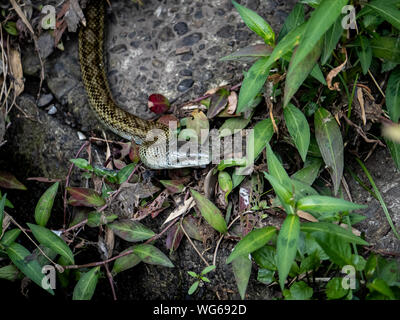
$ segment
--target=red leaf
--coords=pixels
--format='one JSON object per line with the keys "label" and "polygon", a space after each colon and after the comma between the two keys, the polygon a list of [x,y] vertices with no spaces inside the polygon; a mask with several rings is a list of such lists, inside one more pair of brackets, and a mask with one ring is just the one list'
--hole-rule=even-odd
{"label": "red leaf", "polygon": [[86,188],[76,188],[71,187],[67,188],[67,190],[70,195],[69,204],[73,206],[97,207],[101,207],[102,206],[106,203],[104,199],[95,190]]}
{"label": "red leaf", "polygon": [[177,250],[182,239],[184,234],[180,227],[179,223],[176,223],[175,225],[171,227],[167,234],[166,243],[166,245],[167,249],[171,250]]}
{"label": "red leaf", "polygon": [[157,114],[162,114],[166,112],[169,108],[170,106],[170,104],[167,98],[160,94],[152,94],[149,98],[148,102],[148,106],[151,111]]}
{"label": "red leaf", "polygon": [[28,189],[11,174],[9,173],[4,171],[0,171],[0,187],[6,188],[9,189],[26,190]]}

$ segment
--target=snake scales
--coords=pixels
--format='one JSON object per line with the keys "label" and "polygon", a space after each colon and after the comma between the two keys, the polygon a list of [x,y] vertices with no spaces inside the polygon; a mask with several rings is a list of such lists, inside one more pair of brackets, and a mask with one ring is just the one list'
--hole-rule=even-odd
{"label": "snake scales", "polygon": [[154,169],[169,169],[198,166],[204,165],[209,163],[208,156],[205,157],[198,153],[187,157],[187,154],[179,151],[177,147],[171,147],[171,133],[168,127],[160,123],[144,120],[133,115],[120,108],[113,99],[107,78],[104,57],[105,19],[106,4],[104,0],[91,0],[88,4],[86,12],[86,27],[80,28],[79,35],[79,57],[81,68],[82,77],[90,105],[100,120],[111,130],[123,138],[141,143],[139,150],[140,157],[143,163],[148,167]]}

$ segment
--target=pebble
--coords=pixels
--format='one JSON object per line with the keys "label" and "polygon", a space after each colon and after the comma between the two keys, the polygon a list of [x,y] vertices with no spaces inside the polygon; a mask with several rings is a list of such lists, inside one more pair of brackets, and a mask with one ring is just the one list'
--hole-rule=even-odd
{"label": "pebble", "polygon": [[192,79],[185,79],[181,81],[178,86],[177,89],[179,92],[184,92],[191,88],[193,86],[194,82]]}
{"label": "pebble", "polygon": [[200,33],[194,33],[190,35],[189,35],[182,39],[182,45],[187,46],[191,46],[195,44],[201,40],[202,38],[202,34]]}
{"label": "pebble", "polygon": [[50,115],[53,115],[57,113],[57,109],[53,104],[48,111],[49,116]]}
{"label": "pebble", "polygon": [[159,39],[164,42],[168,42],[174,39],[175,36],[171,28],[167,26],[161,30],[161,31],[158,36]]}
{"label": "pebble", "polygon": [[49,104],[53,99],[53,95],[50,93],[48,94],[42,94],[39,99],[37,104],[39,108],[40,107],[43,107]]}
{"label": "pebble", "polygon": [[193,73],[192,70],[188,69],[184,69],[180,71],[179,74],[179,75],[184,76],[192,76]]}
{"label": "pebble", "polygon": [[188,25],[184,22],[177,22],[179,23],[175,24],[174,29],[176,33],[180,36],[186,34],[189,30]]}
{"label": "pebble", "polygon": [[86,140],[87,138],[82,132],[78,131],[77,132],[77,133],[79,140]]}

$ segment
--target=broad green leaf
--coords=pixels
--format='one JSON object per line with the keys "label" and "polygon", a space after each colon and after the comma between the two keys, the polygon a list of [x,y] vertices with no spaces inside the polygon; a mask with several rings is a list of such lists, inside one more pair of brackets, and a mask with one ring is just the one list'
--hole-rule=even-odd
{"label": "broad green leaf", "polygon": [[[44,280],[44,274],[42,273],[42,269],[39,264],[37,260],[29,260],[31,253],[25,248],[21,245],[14,242],[6,249],[8,255],[11,260],[17,268],[36,284],[43,288],[42,283],[43,278]],[[54,295],[54,291],[50,288],[46,289],[50,294]]]}
{"label": "broad green leaf", "polygon": [[70,159],[69,161],[75,165],[77,167],[81,169],[91,171],[93,170],[93,166],[85,159],[79,158],[75,159]]}
{"label": "broad green leaf", "polygon": [[179,193],[183,191],[185,187],[179,180],[160,180],[160,182],[168,191],[171,194]]}
{"label": "broad green leaf", "polygon": [[269,182],[273,188],[281,203],[285,210],[288,214],[294,214],[294,210],[293,205],[294,198],[292,192],[279,182],[279,180],[273,176],[268,174],[269,173],[264,172],[265,177]]}
{"label": "broad green leaf", "polygon": [[18,32],[16,24],[16,22],[12,21],[7,21],[4,26],[5,31],[8,33],[13,36],[18,36]]}
{"label": "broad green leaf", "polygon": [[7,198],[6,199],[7,194],[4,194],[0,201],[0,239],[1,239],[3,232],[3,225],[4,213],[4,209]]}
{"label": "broad green leaf", "polygon": [[359,36],[357,40],[356,52],[360,61],[362,68],[364,76],[365,75],[367,74],[372,62],[372,51],[368,38],[367,38],[363,36]]}
{"label": "broad green leaf", "polygon": [[19,270],[13,265],[9,265],[0,268],[0,279],[4,279],[6,280],[13,281],[17,280],[17,279],[19,275]]}
{"label": "broad green leaf", "polygon": [[268,285],[276,281],[274,277],[275,271],[274,271],[267,269],[261,269],[261,267],[258,271],[257,280],[262,283],[266,285]]}
{"label": "broad green leaf", "polygon": [[336,234],[324,232],[326,231],[320,232],[317,231],[312,233],[312,236],[332,261],[341,267],[345,265],[352,265],[352,255],[350,243],[346,241],[343,241],[343,238],[339,237]]}
{"label": "broad green leaf", "polygon": [[319,108],[314,115],[315,133],[316,139],[323,158],[330,171],[333,182],[335,196],[338,192],[343,174],[344,162],[344,152],[343,139],[338,125],[334,117],[330,113],[329,111],[323,108]]}
{"label": "broad green leaf", "polygon": [[330,300],[343,298],[348,292],[348,290],[344,289],[342,284],[343,278],[334,277],[327,283],[326,290],[326,294],[328,299]]}
{"label": "broad green leaf", "polygon": [[268,167],[269,174],[276,178],[279,183],[284,186],[287,190],[291,191],[293,187],[292,186],[292,182],[285,169],[272,150],[269,144],[270,143],[266,143],[266,151]]}
{"label": "broad green leaf", "polygon": [[207,222],[216,230],[222,233],[227,233],[227,226],[224,218],[220,210],[209,200],[195,190],[191,189],[191,193],[202,215]]}
{"label": "broad green leaf", "polygon": [[51,187],[49,187],[41,197],[38,202],[35,209],[35,220],[37,224],[44,227],[47,223],[50,217],[52,208],[54,203],[54,200],[58,190],[59,184],[59,182],[55,182]]}
{"label": "broad green leaf", "polygon": [[68,187],[67,190],[70,195],[69,204],[73,206],[97,207],[101,207],[102,206],[106,203],[104,199],[95,190],[87,188]]}
{"label": "broad green leaf", "polygon": [[[129,269],[132,268],[141,262],[141,259],[136,254],[132,253],[125,256],[119,258],[115,260],[112,271],[112,274],[115,275],[121,272]],[[133,246],[121,252],[121,254],[134,249],[135,247]]]}
{"label": "broad green leaf", "polygon": [[297,59],[298,54],[301,53],[300,49],[302,41],[299,46],[295,51],[290,62],[289,69],[286,78],[285,86],[284,99],[283,104],[285,108],[289,103],[292,98],[306,79],[310,73],[315,67],[318,60],[321,55],[322,49],[322,40],[315,43],[312,50],[307,50],[308,54],[302,59]]}
{"label": "broad green leaf", "polygon": [[28,225],[32,232],[34,236],[42,245],[51,249],[55,252],[66,258],[70,264],[74,264],[74,256],[71,250],[68,246],[64,241],[64,240],[50,230],[46,228],[41,226],[28,223]]}
{"label": "broad green leaf", "polygon": [[134,254],[136,254],[144,263],[163,266],[173,268],[174,266],[172,263],[165,254],[155,247],[151,245],[147,244],[142,244],[134,247],[133,250]]}
{"label": "broad green leaf", "polygon": [[129,177],[135,169],[136,168],[136,164],[135,163],[131,163],[120,170],[117,174],[117,183],[120,184],[121,184],[127,181]]}
{"label": "broad green leaf", "polygon": [[235,1],[232,2],[246,24],[251,30],[261,37],[262,37],[266,44],[271,45],[275,45],[275,34],[270,25],[261,17],[255,12],[239,4]]}
{"label": "broad green leaf", "polygon": [[346,211],[351,211],[355,210],[364,209],[368,206],[356,204],[342,199],[326,196],[313,195],[313,196],[304,197],[297,202],[297,209],[305,211],[309,211],[318,213],[322,214],[329,213],[336,213]]}
{"label": "broad green leaf", "polygon": [[384,280],[378,278],[376,279],[375,279],[370,283],[367,284],[367,287],[371,290],[372,290],[376,291],[384,295],[393,300],[395,299],[395,297],[392,290],[391,290],[389,286]]}
{"label": "broad green leaf", "polygon": [[242,239],[239,242],[235,247],[233,251],[228,258],[226,262],[227,264],[233,261],[236,257],[241,256],[247,256],[251,253],[261,248],[274,236],[276,232],[276,228],[272,227],[266,227],[254,230],[249,233]]}
{"label": "broad green leaf", "polygon": [[99,277],[99,275],[100,267],[96,267],[94,268],[82,275],[75,287],[73,293],[73,300],[91,300],[95,291]]}
{"label": "broad green leaf", "polygon": [[3,237],[1,238],[0,243],[1,245],[6,247],[11,245],[18,237],[21,232],[21,230],[16,228],[14,229],[12,229],[4,233]]}
{"label": "broad green leaf", "polygon": [[283,223],[280,231],[278,236],[277,245],[277,264],[279,276],[279,282],[282,290],[283,290],[285,282],[295,258],[297,250],[298,243],[300,232],[300,221],[298,216],[292,214],[287,216]]}
{"label": "broad green leaf", "polygon": [[241,130],[247,127],[251,120],[251,116],[247,119],[242,118],[238,117],[239,118],[230,118],[225,121],[219,129],[219,138],[223,138],[227,136],[234,134],[236,130],[237,131]]}
{"label": "broad green leaf", "polygon": [[334,235],[336,237],[342,241],[350,243],[353,243],[361,245],[369,245],[366,241],[359,237],[355,235],[350,231],[337,225],[333,223],[323,222],[317,222],[313,223],[303,223],[301,227],[301,231],[313,234],[316,232]]}
{"label": "broad green leaf", "polygon": [[0,171],[0,187],[8,189],[25,190],[27,190],[28,189],[11,174],[7,172],[4,171]]}
{"label": "broad green leaf", "polygon": [[310,75],[320,82],[324,85],[326,86],[327,84],[324,74],[323,74],[321,69],[318,63],[316,63],[310,73]]}
{"label": "broad green leaf", "polygon": [[389,22],[396,28],[400,31],[400,11],[396,5],[395,3],[390,3],[386,1],[378,0],[376,0],[366,4],[367,6],[371,8],[377,13],[384,18]]}
{"label": "broad green leaf", "polygon": [[301,111],[292,104],[288,104],[284,109],[284,116],[287,128],[300,154],[303,161],[305,161],[307,155],[308,149],[310,142],[310,130],[307,119]]}
{"label": "broad green leaf", "polygon": [[327,63],[336,47],[343,33],[342,21],[341,17],[336,20],[336,21],[326,33],[325,32],[323,43],[323,48],[321,58],[321,64],[324,65]]}
{"label": "broad green leaf", "polygon": [[[5,200],[5,204],[4,206],[12,209],[14,208],[13,204],[7,199]],[[3,196],[2,195],[0,190],[0,200],[1,200]]]}
{"label": "broad green leaf", "polygon": [[300,43],[294,58],[292,59],[291,64],[294,66],[298,66],[301,61],[305,60],[311,51],[315,50],[317,43],[321,40],[323,36],[339,17],[341,14],[342,9],[348,2],[348,0],[338,0],[334,1],[330,0],[323,0],[318,7],[312,14],[309,20],[308,19],[307,27],[304,33],[304,37]]}
{"label": "broad green leaf", "polygon": [[107,224],[117,219],[118,215],[106,213],[104,212],[99,212],[93,211],[95,212],[91,212],[88,214],[87,223],[88,226],[93,228],[102,225]]}
{"label": "broad green leaf", "polygon": [[243,300],[245,299],[245,295],[247,288],[248,283],[251,273],[252,264],[251,259],[247,256],[237,256],[232,262],[232,267],[235,278],[241,299]]}
{"label": "broad green leaf", "polygon": [[107,226],[119,237],[126,241],[133,242],[137,242],[149,239],[155,235],[153,231],[149,229],[142,224],[136,221],[128,220],[124,220],[120,221],[115,221]]}
{"label": "broad green leaf", "polygon": [[289,292],[290,293],[286,296],[285,294],[285,300],[308,300],[312,297],[313,293],[313,289],[307,285],[304,281],[298,281],[300,282],[296,282],[290,287]]}
{"label": "broad green leaf", "polygon": [[399,264],[396,260],[392,260],[390,261],[381,257],[379,257],[377,262],[377,268],[376,272],[377,278],[383,279],[389,286],[394,286],[399,280],[400,282],[400,271]]}
{"label": "broad green leaf", "polygon": [[305,22],[305,18],[304,5],[300,3],[297,3],[289,15],[285,20],[284,24],[279,34],[278,38],[278,42],[282,40],[288,33],[296,28]]}
{"label": "broad green leaf", "polygon": [[277,270],[276,250],[274,247],[266,245],[259,249],[255,251],[251,254],[255,261],[258,265],[260,268],[267,269],[273,271]]}
{"label": "broad green leaf", "polygon": [[231,60],[249,62],[253,61],[256,59],[270,56],[272,49],[271,47],[264,44],[256,44],[258,45],[254,45],[243,48],[231,54],[220,59],[220,61],[227,61]]}
{"label": "broad green leaf", "polygon": [[253,64],[246,74],[242,83],[239,95],[238,104],[237,108],[236,113],[240,113],[250,109],[252,106],[252,102],[257,95],[259,94],[265,83],[269,75],[271,65],[268,58],[261,58]]}
{"label": "broad green leaf", "polygon": [[371,40],[370,43],[374,56],[378,58],[384,59],[384,60],[396,63],[400,63],[400,37],[395,38],[393,37],[379,37]]}
{"label": "broad green leaf", "polygon": [[395,69],[390,75],[387,86],[386,93],[386,104],[389,115],[392,121],[396,123],[399,121],[400,115],[400,68]]}
{"label": "broad green leaf", "polygon": [[240,184],[246,176],[246,172],[248,171],[250,166],[254,165],[255,160],[257,159],[264,149],[266,145],[271,139],[274,133],[273,125],[271,120],[269,117],[268,119],[262,120],[258,122],[250,133],[248,141],[246,145],[247,159],[248,165],[243,168],[237,168],[234,173],[232,177],[233,181],[233,186],[234,188]]}
{"label": "broad green leaf", "polygon": [[218,175],[218,183],[220,188],[225,194],[225,199],[227,200],[228,195],[229,195],[233,188],[233,185],[231,176],[228,172],[222,171],[220,171]]}
{"label": "broad green leaf", "polygon": [[301,169],[295,173],[290,178],[295,179],[304,183],[311,186],[314,182],[315,180],[318,176],[320,168],[321,168],[322,160],[318,158],[311,158],[311,161],[305,164],[304,168]]}

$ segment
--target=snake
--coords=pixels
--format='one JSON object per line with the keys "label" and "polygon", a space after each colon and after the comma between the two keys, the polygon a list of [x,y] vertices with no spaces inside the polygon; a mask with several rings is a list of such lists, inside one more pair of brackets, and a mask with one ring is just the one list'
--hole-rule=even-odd
{"label": "snake", "polygon": [[191,148],[182,149],[172,137],[172,132],[166,124],[142,119],[122,109],[114,100],[108,83],[105,59],[106,0],[89,0],[85,11],[86,26],[80,28],[78,37],[79,47],[79,60],[81,69],[82,79],[90,106],[102,123],[109,129],[121,137],[139,144],[139,156],[144,165],[151,169],[172,169],[203,166],[209,164],[210,157],[207,152],[195,151],[188,155],[187,150]]}

